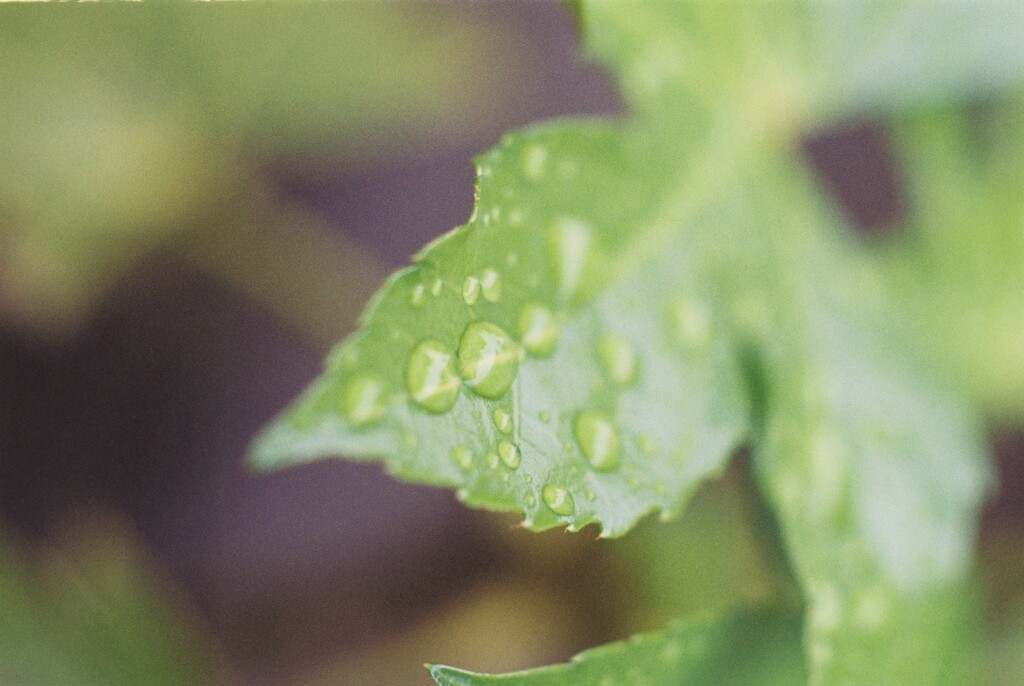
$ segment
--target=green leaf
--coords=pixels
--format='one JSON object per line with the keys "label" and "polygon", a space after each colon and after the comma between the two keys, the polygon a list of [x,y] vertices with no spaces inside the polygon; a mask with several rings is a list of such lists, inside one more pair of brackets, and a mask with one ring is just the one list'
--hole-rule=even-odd
{"label": "green leaf", "polygon": [[787,233],[770,237],[761,247],[774,255],[785,297],[769,293],[757,321],[772,321],[771,333],[759,337],[757,370],[767,391],[762,410],[764,420],[755,444],[755,468],[777,515],[790,558],[808,605],[806,639],[812,683],[932,684],[957,682],[954,658],[971,637],[969,596],[961,586],[970,565],[976,515],[991,480],[979,425],[964,403],[902,343],[904,325],[889,312],[879,271],[847,231],[821,232],[818,228],[835,224],[825,208],[802,216],[791,211],[812,188],[780,172],[762,183],[757,216],[790,227]]}
{"label": "green leaf", "polygon": [[1019,422],[1024,416],[1024,349],[1019,340],[1024,326],[1024,199],[1018,190],[1024,186],[1024,170],[1019,163],[1024,151],[1024,99],[1019,97],[1012,103],[989,103],[984,120],[978,114],[947,109],[926,112],[898,123],[896,140],[903,159],[916,222],[887,246],[882,263],[899,305],[899,316],[910,323],[913,336],[923,344],[924,350],[991,413],[1004,420]]}
{"label": "green leaf", "polygon": [[[853,111],[906,108],[974,94],[974,83],[948,89],[949,26],[927,5],[908,4],[895,13],[851,10],[850,32],[864,44],[821,40],[832,13],[819,4],[588,3],[582,7],[588,47],[615,71],[632,111],[626,121],[555,123],[516,132],[478,160],[477,204],[469,223],[435,242],[386,284],[366,312],[362,329],[333,353],[324,376],[256,442],[254,460],[270,468],[336,454],[380,460],[399,478],[453,486],[470,505],[522,511],[529,528],[597,523],[605,536],[622,534],[649,510],[677,513],[700,481],[716,473],[738,441],[753,439],[755,467],[808,604],[806,644],[811,683],[932,684],[955,680],[947,659],[965,639],[964,591],[976,513],[990,481],[975,416],[946,378],[925,362],[906,323],[894,315],[876,258],[855,241],[797,156],[799,132]],[[961,75],[988,68],[992,49],[1008,62],[990,75],[992,89],[1018,83],[1022,69],[1007,17],[979,9],[966,17],[969,37],[992,31],[1000,40],[967,42]],[[915,86],[865,89],[843,76],[850,61],[871,65],[879,84],[890,64]],[[928,27],[918,35],[896,31],[903,26]],[[891,57],[905,53],[916,57],[894,66]],[[1014,18],[1022,10],[997,6]]]}
{"label": "green leaf", "polygon": [[690,686],[732,684],[760,684],[766,686],[796,686],[806,683],[806,674],[801,660],[799,619],[793,615],[737,613],[725,618],[677,624],[665,631],[637,635],[626,641],[607,645],[586,651],[574,657],[570,663],[499,676],[476,674],[439,665],[429,667],[430,673],[439,686],[486,686],[491,684],[513,686],[559,686],[569,683],[580,686],[610,686],[614,684],[628,684],[658,686]]}
{"label": "green leaf", "polygon": [[94,519],[79,523],[62,542],[35,559],[28,548],[0,529],[0,682],[20,686],[51,686],[58,684],[148,686],[217,683],[222,676],[212,636],[184,601],[155,573],[131,536],[118,525]]}

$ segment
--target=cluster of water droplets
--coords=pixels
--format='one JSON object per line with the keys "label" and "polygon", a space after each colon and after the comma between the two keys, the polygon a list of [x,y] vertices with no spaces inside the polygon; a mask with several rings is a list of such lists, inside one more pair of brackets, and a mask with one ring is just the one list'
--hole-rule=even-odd
{"label": "cluster of water droplets", "polygon": [[[558,345],[561,321],[545,304],[529,303],[520,308],[514,321],[514,337],[496,323],[477,318],[465,327],[454,350],[440,340],[430,337],[415,344],[406,361],[403,381],[410,400],[423,410],[436,415],[451,411],[464,388],[487,400],[500,400],[512,389],[524,356],[551,357]],[[584,279],[593,243],[592,231],[582,220],[562,217],[550,227],[547,244],[560,303],[566,304],[574,298]],[[595,472],[612,472],[620,467],[624,442],[618,427],[611,417],[600,411],[582,411],[572,419],[571,433],[576,445]],[[341,410],[354,426],[363,427],[379,421],[388,412],[386,385],[373,374],[360,374],[351,379],[342,391]],[[635,385],[642,371],[636,347],[624,336],[610,332],[597,339],[594,355],[604,375],[615,386],[623,389]],[[667,314],[668,329],[676,341],[694,349],[703,346],[710,336],[711,320],[707,307],[698,299],[679,297],[670,302]],[[490,413],[498,438],[493,450],[482,451],[483,462],[493,469],[504,467],[514,472],[522,463],[522,452],[513,437],[513,415],[499,406]],[[487,267],[464,277],[460,294],[465,305],[475,306],[482,300],[493,304],[502,298],[502,277],[495,268]],[[550,482],[539,491],[541,500],[555,515],[569,517],[577,510],[573,493],[563,485]],[[444,282],[438,279],[413,285],[408,295],[411,306],[418,308],[444,291]],[[451,459],[461,470],[472,471],[478,458],[469,447],[460,444],[451,451]],[[538,174],[547,162],[544,151],[533,149],[523,161],[530,173]],[[637,436],[637,446],[644,454],[653,455],[659,447],[651,437]],[[545,425],[553,420],[549,411],[540,411],[537,417]],[[592,502],[596,496],[589,487],[582,494]],[[537,498],[530,492],[525,501],[532,508]],[[502,477],[508,481],[508,472],[501,470]],[[519,259],[509,256],[510,265]]]}

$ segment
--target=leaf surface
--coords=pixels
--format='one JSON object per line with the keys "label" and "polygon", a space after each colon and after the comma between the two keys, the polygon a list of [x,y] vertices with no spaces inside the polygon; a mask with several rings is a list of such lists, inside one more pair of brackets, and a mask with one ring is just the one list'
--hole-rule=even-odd
{"label": "leaf surface", "polygon": [[[751,438],[755,467],[807,602],[806,650],[811,683],[933,684],[957,681],[948,660],[968,624],[963,580],[969,565],[975,517],[990,480],[976,419],[956,390],[921,358],[903,321],[894,316],[874,256],[857,243],[797,156],[799,132],[852,113],[922,106],[977,94],[972,78],[985,70],[992,90],[1020,81],[1014,6],[967,12],[955,88],[949,82],[951,26],[925,5],[908,3],[895,12],[859,4],[842,28],[863,42],[823,40],[836,18],[819,3],[776,5],[677,3],[586,3],[582,9],[588,47],[615,72],[632,111],[626,121],[552,123],[512,134],[478,161],[477,204],[469,223],[434,243],[387,283],[364,316],[362,329],[332,354],[326,374],[256,444],[255,460],[274,467],[335,454],[379,459],[400,478],[453,486],[466,503],[490,508],[522,510],[528,527],[600,525],[603,535],[620,535],[649,510],[677,513],[698,483],[719,471],[734,445]],[[871,89],[844,71],[853,59],[871,72]],[[889,68],[913,85],[884,79]],[[1005,63],[990,73],[993,49]],[[478,351],[495,353],[482,367]]]}
{"label": "leaf surface", "polygon": [[637,635],[628,640],[585,651],[564,664],[505,675],[476,674],[439,665],[430,666],[430,673],[439,686],[559,686],[569,683],[580,686],[608,686],[615,684],[662,686],[692,686],[757,683],[766,686],[797,686],[807,681],[801,658],[799,620],[791,615],[755,615],[738,613],[725,618],[678,624],[664,631]]}

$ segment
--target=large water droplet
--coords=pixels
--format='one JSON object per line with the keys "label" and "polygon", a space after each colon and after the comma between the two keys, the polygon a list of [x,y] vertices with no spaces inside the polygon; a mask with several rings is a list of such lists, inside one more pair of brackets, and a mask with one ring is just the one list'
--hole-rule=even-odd
{"label": "large water droplet", "polygon": [[546,505],[555,513],[559,515],[566,516],[572,515],[575,510],[575,504],[572,494],[563,486],[552,484],[547,484],[542,490],[542,497]]}
{"label": "large water droplet", "polygon": [[466,277],[463,283],[462,294],[463,300],[469,305],[474,305],[477,301],[481,292],[481,287],[480,280],[476,277],[471,275]]}
{"label": "large water droplet", "polygon": [[669,317],[673,335],[677,341],[691,347],[699,347],[704,345],[709,341],[711,326],[711,315],[706,305],[696,299],[685,297],[680,297],[673,300],[669,308]]}
{"label": "large water droplet", "polygon": [[386,413],[386,407],[384,401],[384,385],[378,378],[368,375],[359,375],[350,380],[344,389],[341,399],[341,408],[344,415],[349,422],[356,426],[366,426],[379,420]]}
{"label": "large water droplet", "polygon": [[498,453],[500,458],[505,465],[511,469],[516,469],[519,465],[521,461],[521,454],[517,446],[509,440],[503,440],[498,443]]}
{"label": "large water droplet", "polygon": [[658,444],[656,440],[650,436],[645,434],[637,435],[637,444],[642,452],[648,455],[654,455],[658,450]]}
{"label": "large water droplet", "polygon": [[460,372],[467,385],[478,394],[486,398],[495,399],[501,397],[508,391],[516,377],[520,352],[516,345],[505,331],[492,323],[477,321],[469,324],[460,339],[458,354]]}
{"label": "large water droplet", "polygon": [[558,282],[558,294],[563,300],[571,298],[577,290],[589,255],[592,239],[591,231],[588,226],[576,219],[564,218],[557,222],[548,235],[549,248],[553,266]]}
{"label": "large water droplet", "polygon": [[418,308],[422,306],[425,300],[426,294],[426,288],[423,283],[418,283],[412,288],[410,295],[410,301],[413,306]]}
{"label": "large water droplet", "polygon": [[493,269],[488,268],[482,273],[480,281],[481,289],[484,298],[489,302],[496,302],[500,299],[502,290],[500,275]]}
{"label": "large water droplet", "polygon": [[618,466],[620,458],[620,439],[618,431],[614,424],[605,416],[596,412],[587,412],[578,416],[574,424],[574,435],[581,450],[588,459],[594,468],[600,471],[608,471],[614,469]]}
{"label": "large water droplet", "polygon": [[426,339],[415,348],[408,359],[405,371],[405,382],[407,390],[415,402],[425,410],[436,413],[444,413],[453,406],[458,396],[461,384],[454,367],[454,356],[444,344],[434,339]]}
{"label": "large water droplet", "polygon": [[626,340],[616,335],[605,335],[598,341],[598,352],[601,365],[610,378],[616,383],[622,385],[632,384],[637,378],[637,357],[634,347]]}
{"label": "large water droplet", "polygon": [[523,171],[527,178],[535,180],[540,177],[544,170],[548,157],[548,153],[547,149],[539,145],[531,145],[523,152]]}
{"label": "large water droplet", "polygon": [[512,417],[508,412],[500,408],[496,408],[492,413],[492,417],[494,424],[498,431],[507,435],[511,433],[513,426]]}
{"label": "large water droplet", "polygon": [[523,307],[519,314],[517,322],[517,331],[525,349],[531,355],[542,357],[550,355],[554,350],[558,337],[558,324],[553,314],[546,307],[531,304]]}
{"label": "large water droplet", "polygon": [[461,445],[455,447],[452,451],[452,459],[462,470],[471,470],[473,459],[472,451],[466,446]]}

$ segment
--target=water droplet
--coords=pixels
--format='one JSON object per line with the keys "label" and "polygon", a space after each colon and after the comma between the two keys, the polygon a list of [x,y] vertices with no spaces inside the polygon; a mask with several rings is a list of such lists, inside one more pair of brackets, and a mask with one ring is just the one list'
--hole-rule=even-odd
{"label": "water droplet", "polygon": [[432,296],[437,297],[441,293],[443,286],[442,280],[438,278],[433,281],[431,287],[430,292]]}
{"label": "water droplet", "polygon": [[511,267],[517,266],[518,262],[518,255],[514,252],[510,252],[506,257],[506,264]]}
{"label": "water droplet", "polygon": [[460,340],[458,352],[458,358],[461,375],[467,385],[478,394],[486,398],[495,399],[504,395],[510,388],[517,375],[519,359],[519,349],[505,331],[492,323],[476,321],[467,326]]}
{"label": "water droplet", "polygon": [[481,290],[484,298],[489,302],[495,302],[499,300],[501,295],[501,281],[499,273],[493,269],[488,268],[484,270],[480,280]]}
{"label": "water droplet", "polygon": [[500,477],[502,481],[507,483],[510,479],[509,473],[507,472],[502,472],[500,476]]}
{"label": "water droplet", "polygon": [[697,347],[705,345],[710,338],[711,322],[711,315],[706,305],[695,299],[684,297],[680,297],[673,300],[669,309],[669,317],[673,335],[677,341],[688,346]]}
{"label": "water droplet", "polygon": [[473,457],[472,452],[468,447],[460,445],[455,447],[452,451],[452,459],[461,469],[468,470],[472,468]]}
{"label": "water droplet", "polygon": [[637,442],[638,446],[642,452],[648,455],[654,455],[658,450],[658,442],[650,436],[645,434],[642,434],[637,437]]}
{"label": "water droplet", "polygon": [[865,591],[858,600],[854,609],[855,621],[866,630],[876,630],[888,619],[890,601],[886,590],[880,586],[876,586]]}
{"label": "water droplet", "polygon": [[531,474],[527,474],[523,477],[526,483],[531,483],[533,482],[533,478]]}
{"label": "water droplet", "polygon": [[596,493],[592,490],[588,489],[583,493],[588,501],[592,502],[596,500]]}
{"label": "water droplet", "polygon": [[636,381],[637,371],[637,356],[632,344],[617,335],[605,335],[598,341],[598,352],[601,365],[610,378],[616,383],[622,385],[628,385]]}
{"label": "water droplet", "polygon": [[550,412],[543,410],[538,413],[538,417],[541,422],[546,424],[550,422],[551,418]]}
{"label": "water droplet", "polygon": [[590,250],[592,239],[591,230],[583,223],[573,218],[563,218],[557,222],[548,235],[550,253],[558,283],[559,296],[564,300],[572,297],[578,288]]}
{"label": "water droplet", "polygon": [[558,336],[558,325],[552,312],[541,305],[525,305],[520,312],[517,321],[517,331],[525,349],[531,355],[542,357],[550,355],[554,350]]}
{"label": "water droplet", "polygon": [[527,178],[534,180],[538,179],[544,171],[548,156],[548,152],[546,148],[538,145],[531,145],[523,152],[523,172]]}
{"label": "water droplet", "polygon": [[463,300],[469,305],[474,305],[478,300],[481,290],[481,285],[479,279],[471,275],[466,277],[463,284],[462,293]]}
{"label": "water droplet", "polygon": [[488,465],[492,469],[497,469],[499,462],[499,456],[493,451],[489,451],[486,455],[486,461]]}
{"label": "water droplet", "polygon": [[575,505],[574,500],[571,494],[567,489],[560,485],[548,484],[542,490],[542,497],[546,505],[555,513],[559,515],[566,516],[572,515],[575,510]]}
{"label": "water droplet", "polygon": [[672,640],[666,643],[661,652],[661,657],[664,662],[669,663],[675,663],[683,656],[683,647],[679,641]]}
{"label": "water droplet", "polygon": [[511,433],[513,426],[512,417],[508,412],[500,408],[496,408],[492,413],[492,417],[494,424],[498,431],[507,435]]}
{"label": "water droplet", "polygon": [[596,470],[607,471],[614,469],[618,466],[620,457],[620,440],[618,431],[612,422],[602,414],[594,412],[587,412],[578,416],[574,424],[574,435],[581,450]]}
{"label": "water droplet", "polygon": [[341,407],[344,415],[349,422],[356,426],[366,426],[379,420],[386,413],[386,407],[384,403],[384,385],[378,378],[368,375],[360,375],[353,378],[345,387],[341,399]]}
{"label": "water droplet", "polygon": [[533,494],[528,494],[526,497],[526,504],[531,508],[535,507],[537,503],[536,498]]}
{"label": "water droplet", "polygon": [[415,348],[408,359],[405,371],[405,382],[407,390],[415,402],[424,409],[434,413],[442,413],[448,411],[454,404],[458,396],[461,383],[454,369],[454,356],[444,344],[434,339],[426,339]]}
{"label": "water droplet", "polygon": [[516,469],[519,465],[521,461],[521,454],[517,446],[509,440],[503,440],[498,443],[498,451],[500,458],[505,465],[511,469]]}
{"label": "water droplet", "polygon": [[411,304],[415,307],[421,307],[425,301],[426,293],[426,287],[421,283],[417,283],[411,291],[410,298]]}

